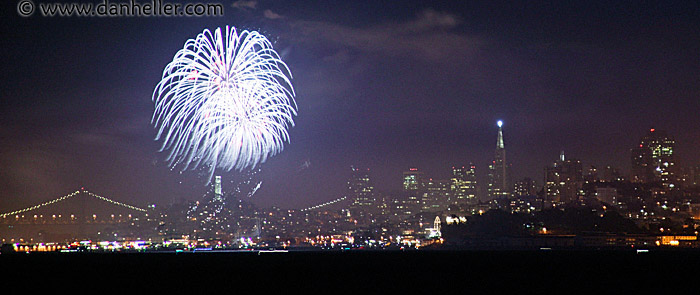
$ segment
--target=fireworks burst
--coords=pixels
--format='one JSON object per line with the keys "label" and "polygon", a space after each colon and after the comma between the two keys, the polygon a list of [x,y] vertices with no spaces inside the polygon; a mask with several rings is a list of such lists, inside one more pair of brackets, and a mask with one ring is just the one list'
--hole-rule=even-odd
{"label": "fireworks burst", "polygon": [[225,27],[224,33],[219,27],[213,33],[206,29],[194,39],[190,39],[166,67],[161,80],[157,85],[153,94],[155,106],[152,122],[158,130],[156,140],[164,139],[160,151],[169,151],[167,159],[172,169],[179,165],[182,170],[204,166],[209,168],[209,182],[216,168],[227,170],[253,168],[283,150],[284,141],[289,142],[288,126],[294,126],[293,118],[296,114],[296,107],[289,69],[276,52],[267,38],[255,31],[238,31],[234,28]]}

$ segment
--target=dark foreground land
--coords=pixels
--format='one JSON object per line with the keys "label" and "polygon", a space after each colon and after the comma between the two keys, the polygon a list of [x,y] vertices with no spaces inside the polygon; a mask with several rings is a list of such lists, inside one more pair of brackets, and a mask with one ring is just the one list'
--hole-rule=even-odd
{"label": "dark foreground land", "polygon": [[[5,291],[18,287],[22,288],[42,286],[72,290],[123,290],[145,294],[153,291],[180,290],[177,294],[193,293],[202,294],[212,291],[224,291],[228,293],[240,293],[252,287],[260,293],[295,294],[300,291],[305,294],[323,291],[328,294],[343,293],[350,290],[373,294],[383,293],[396,294],[405,291],[420,293],[444,291],[455,291],[459,294],[481,293],[492,294],[512,293],[525,294],[560,293],[606,293],[617,291],[627,295],[634,291],[669,291],[695,287],[700,279],[700,251],[682,250],[678,251],[662,250],[639,253],[633,250],[627,251],[423,251],[375,251],[319,252],[307,251],[276,253],[243,252],[227,253],[20,253],[0,255],[1,284]],[[36,283],[27,285],[25,279]]]}

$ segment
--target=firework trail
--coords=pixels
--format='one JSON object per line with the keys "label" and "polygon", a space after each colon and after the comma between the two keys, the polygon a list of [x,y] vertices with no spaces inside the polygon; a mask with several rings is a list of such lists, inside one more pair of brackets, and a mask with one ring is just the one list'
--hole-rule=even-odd
{"label": "firework trail", "polygon": [[256,31],[237,31],[234,27],[223,29],[218,28],[213,32],[206,29],[195,38],[188,40],[164,70],[162,78],[154,90],[153,99],[155,106],[152,122],[158,130],[156,140],[164,139],[160,151],[169,151],[167,159],[171,168],[178,166],[183,170],[204,166],[209,168],[209,182],[217,168],[226,170],[252,168],[283,150],[284,141],[289,142],[287,127],[294,126],[293,118],[296,114],[295,94],[291,82],[291,72],[274,50],[269,40]]}

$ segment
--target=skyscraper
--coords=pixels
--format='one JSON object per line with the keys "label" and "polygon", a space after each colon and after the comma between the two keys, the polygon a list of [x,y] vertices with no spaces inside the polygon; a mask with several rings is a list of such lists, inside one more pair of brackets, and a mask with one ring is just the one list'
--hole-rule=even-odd
{"label": "skyscraper", "polygon": [[537,194],[535,181],[530,178],[527,178],[527,177],[515,182],[514,187],[514,192],[513,190],[514,197],[533,196]]}
{"label": "skyscraper", "polygon": [[636,182],[645,183],[660,182],[664,188],[674,188],[674,184],[675,164],[673,150],[675,143],[674,139],[662,131],[651,128],[647,134],[641,138],[639,145],[632,149],[632,174],[631,181]]}
{"label": "skyscraper", "polygon": [[495,151],[494,159],[489,166],[489,181],[487,190],[489,199],[504,198],[509,197],[511,188],[509,184],[509,169],[506,157],[506,151],[504,145],[502,128],[503,122],[499,120],[497,123],[499,129],[498,130],[497,143]]}
{"label": "skyscraper", "polygon": [[566,159],[563,150],[558,160],[551,165],[545,168],[545,189],[544,189],[546,201],[554,204],[563,203],[567,203],[578,200],[583,194],[582,188],[584,181],[582,164],[580,160],[572,159]]}
{"label": "skyscraper", "polygon": [[362,169],[351,166],[352,174],[347,183],[348,191],[348,197],[350,197],[352,201],[350,205],[350,212],[360,221],[365,222],[373,215],[377,213],[378,208],[375,201],[374,188],[370,180],[369,169]]}
{"label": "skyscraper", "polygon": [[453,203],[461,205],[476,203],[476,182],[475,165],[470,162],[469,166],[456,167],[452,167],[453,176],[451,179],[451,188],[453,199]]}
{"label": "skyscraper", "polygon": [[424,183],[423,174],[416,168],[409,168],[409,171],[403,172],[403,186],[404,192],[408,192],[411,193],[416,194],[424,188]]}
{"label": "skyscraper", "polygon": [[426,191],[422,193],[421,202],[421,211],[426,212],[435,212],[447,209],[450,204],[450,199],[452,196],[451,181],[443,180],[437,180],[429,179],[426,184]]}
{"label": "skyscraper", "polygon": [[686,167],[678,170],[680,170],[677,178],[679,183],[687,187],[695,187],[700,185],[700,165],[696,166]]}
{"label": "skyscraper", "polygon": [[374,199],[373,192],[374,194],[374,188],[370,181],[369,173],[369,169],[361,169],[351,166],[352,174],[348,182],[348,192],[349,196],[353,199],[352,205],[355,207],[365,207],[365,209],[373,205]]}

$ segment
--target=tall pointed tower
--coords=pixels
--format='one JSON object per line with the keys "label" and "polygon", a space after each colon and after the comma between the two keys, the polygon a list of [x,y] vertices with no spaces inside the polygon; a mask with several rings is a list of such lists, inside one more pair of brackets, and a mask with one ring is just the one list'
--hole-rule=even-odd
{"label": "tall pointed tower", "polygon": [[506,151],[504,145],[503,133],[502,130],[503,122],[499,120],[497,123],[498,127],[498,132],[497,141],[494,158],[489,167],[488,199],[505,198],[509,197],[511,189],[509,183],[509,171],[506,159]]}
{"label": "tall pointed tower", "polygon": [[222,201],[223,200],[223,196],[221,186],[221,176],[215,176],[214,191],[214,200],[218,201]]}

